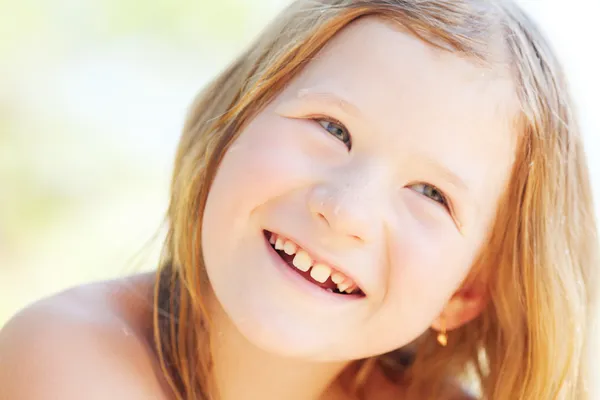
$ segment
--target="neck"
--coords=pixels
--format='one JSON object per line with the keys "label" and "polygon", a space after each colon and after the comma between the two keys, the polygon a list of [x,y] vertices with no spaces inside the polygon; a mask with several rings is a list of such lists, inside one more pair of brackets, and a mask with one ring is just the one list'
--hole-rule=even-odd
{"label": "neck", "polygon": [[216,383],[219,390],[220,400],[249,399],[274,400],[314,400],[326,398],[336,399],[341,398],[341,390],[335,382],[348,363],[331,363],[311,362],[279,356],[265,351],[253,345],[239,332],[222,310],[217,315],[213,314],[212,323],[212,351]]}

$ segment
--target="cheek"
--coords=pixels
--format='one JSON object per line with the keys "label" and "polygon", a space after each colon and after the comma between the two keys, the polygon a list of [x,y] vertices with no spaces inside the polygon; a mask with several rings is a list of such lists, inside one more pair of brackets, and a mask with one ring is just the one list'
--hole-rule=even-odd
{"label": "cheek", "polygon": [[256,209],[267,202],[308,182],[312,173],[313,161],[294,137],[289,121],[271,116],[259,115],[240,135],[227,151],[220,165],[210,190],[204,217],[204,229],[211,232],[211,236],[225,239],[225,230],[229,243],[247,230],[249,219],[253,216]]}
{"label": "cheek", "polygon": [[468,272],[474,255],[473,246],[457,232],[440,231],[436,232],[416,227],[411,232],[410,236],[405,237],[395,249],[394,263],[397,267],[392,269],[392,282],[397,283],[402,292],[410,294],[414,298],[423,298],[426,303],[427,299],[443,301],[452,294],[457,288]]}
{"label": "cheek", "polygon": [[365,337],[378,337],[378,341],[371,350],[375,353],[386,352],[403,346],[411,342],[428,330],[433,322],[440,314],[448,300],[468,273],[474,251],[462,236],[453,237],[448,231],[435,235],[408,223],[403,228],[404,235],[397,240],[389,255],[391,267],[389,271],[386,296],[371,323],[365,327]]}
{"label": "cheek", "polygon": [[[466,239],[456,232],[441,230],[434,232],[415,225],[411,226],[407,223],[405,232],[391,251],[390,257],[392,266],[390,270],[388,296],[385,307],[385,312],[390,320],[397,320],[398,329],[409,330],[417,336],[429,327],[432,322],[440,313],[448,300],[452,296],[468,273],[475,253],[474,247]],[[401,316],[399,319],[393,315]]]}

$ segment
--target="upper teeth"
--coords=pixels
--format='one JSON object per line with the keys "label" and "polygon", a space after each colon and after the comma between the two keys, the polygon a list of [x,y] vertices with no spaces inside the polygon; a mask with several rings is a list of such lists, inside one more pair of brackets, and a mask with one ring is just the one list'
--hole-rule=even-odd
{"label": "upper teeth", "polygon": [[296,254],[293,260],[293,265],[300,270],[304,272],[307,272],[311,267],[313,262],[311,257],[303,250],[299,250]]}
{"label": "upper teeth", "polygon": [[358,287],[351,279],[340,272],[321,262],[315,262],[311,256],[306,251],[302,249],[295,243],[290,240],[278,235],[272,233],[269,242],[273,244],[276,250],[283,251],[289,255],[294,255],[292,264],[299,270],[305,272],[310,271],[310,275],[316,282],[325,283],[331,277],[332,282],[337,285],[339,291],[350,293]]}
{"label": "upper teeth", "polygon": [[311,277],[317,281],[321,283],[322,283],[326,282],[329,278],[332,272],[331,268],[328,266],[324,264],[320,263],[316,263],[312,268],[310,272]]}
{"label": "upper teeth", "polygon": [[288,240],[288,241],[285,242],[283,249],[286,254],[291,255],[295,254],[298,248],[296,244]]}

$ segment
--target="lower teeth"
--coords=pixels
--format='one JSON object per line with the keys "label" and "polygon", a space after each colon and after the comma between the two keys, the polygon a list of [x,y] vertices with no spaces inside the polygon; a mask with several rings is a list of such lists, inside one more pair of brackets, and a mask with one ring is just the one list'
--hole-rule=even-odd
{"label": "lower teeth", "polygon": [[345,295],[349,293],[339,291],[339,289],[335,288],[337,289],[328,288],[326,289],[325,290],[331,293],[340,294],[342,294]]}

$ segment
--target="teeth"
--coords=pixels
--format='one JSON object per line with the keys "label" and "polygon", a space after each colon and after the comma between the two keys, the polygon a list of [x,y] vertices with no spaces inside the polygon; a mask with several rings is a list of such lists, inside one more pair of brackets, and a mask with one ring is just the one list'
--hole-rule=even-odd
{"label": "teeth", "polygon": [[331,276],[331,281],[332,279],[333,283],[338,284],[342,283],[345,279],[346,281],[346,276],[338,272],[334,272]]}
{"label": "teeth", "polygon": [[340,292],[345,292],[350,288],[353,286],[351,282],[344,282],[342,283],[337,285]]}
{"label": "teeth", "polygon": [[276,240],[275,245],[275,249],[278,250],[283,250],[284,246],[284,240],[280,237],[279,236]]}
{"label": "teeth", "polygon": [[303,250],[299,250],[296,254],[293,260],[293,265],[298,269],[304,272],[306,272],[311,268],[312,264],[312,258]]}
{"label": "teeth", "polygon": [[288,240],[288,241],[285,242],[283,249],[286,254],[291,255],[295,254],[298,248],[296,244]]}
{"label": "teeth", "polygon": [[311,256],[305,251],[300,249],[298,245],[291,241],[272,233],[269,240],[276,250],[285,252],[288,255],[294,255],[292,263],[297,269],[303,272],[308,272],[310,269],[310,276],[316,281],[320,283],[325,283],[331,277],[332,282],[337,285],[337,290],[341,293],[353,293],[357,288],[355,283],[349,278],[340,272],[334,271],[328,265],[318,262],[313,265],[314,262]]}
{"label": "teeth", "polygon": [[322,283],[326,282],[329,277],[330,276],[332,271],[330,267],[324,264],[318,263],[316,263],[311,270],[310,274],[313,279],[318,282]]}

